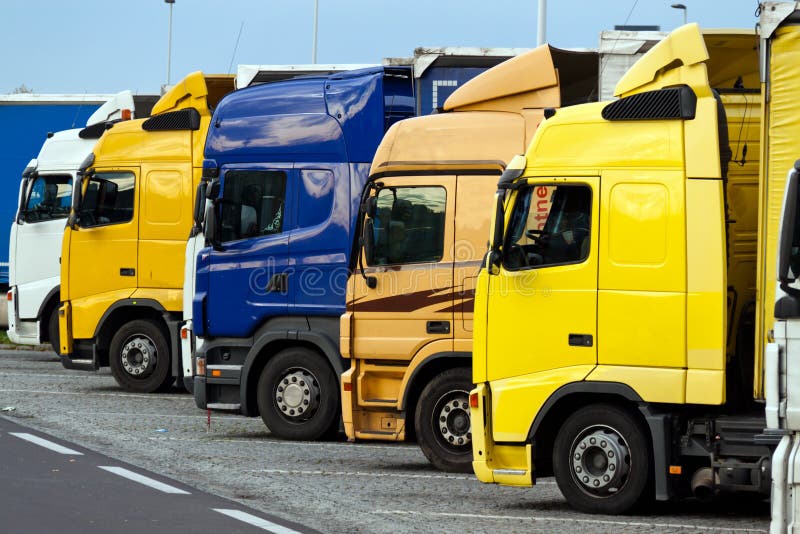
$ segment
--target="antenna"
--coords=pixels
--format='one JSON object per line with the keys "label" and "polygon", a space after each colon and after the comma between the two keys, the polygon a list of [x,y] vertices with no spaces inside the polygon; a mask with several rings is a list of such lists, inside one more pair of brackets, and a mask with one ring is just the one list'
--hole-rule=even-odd
{"label": "antenna", "polygon": [[243,30],[244,22],[245,21],[242,21],[240,27],[235,44],[228,70],[228,74],[230,74],[237,50],[238,50],[238,46],[241,35]]}

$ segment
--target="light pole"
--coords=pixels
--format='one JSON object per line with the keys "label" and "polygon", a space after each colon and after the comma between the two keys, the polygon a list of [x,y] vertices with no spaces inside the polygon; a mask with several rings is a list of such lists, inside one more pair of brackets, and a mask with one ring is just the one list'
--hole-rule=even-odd
{"label": "light pole", "polygon": [[685,5],[681,3],[677,3],[675,4],[671,4],[670,8],[678,9],[683,11],[683,24],[685,25],[687,22],[687,10],[688,12],[686,5]]}
{"label": "light pole", "polygon": [[167,69],[167,78],[166,87],[170,86],[171,80],[171,52],[172,30],[172,21],[173,7],[176,0],[164,0],[165,3],[169,4],[169,12],[168,35],[168,46]]}
{"label": "light pole", "polygon": [[313,34],[312,57],[312,64],[316,64],[317,50],[317,44],[318,22],[318,0],[315,0],[314,5],[314,19]]}
{"label": "light pole", "polygon": [[539,0],[538,3],[537,31],[537,46],[543,45],[546,41],[546,0]]}

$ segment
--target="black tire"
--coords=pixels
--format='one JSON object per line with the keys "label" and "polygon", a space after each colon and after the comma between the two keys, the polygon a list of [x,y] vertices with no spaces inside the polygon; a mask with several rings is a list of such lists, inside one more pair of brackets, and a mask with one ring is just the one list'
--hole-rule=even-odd
{"label": "black tire", "polygon": [[437,469],[448,472],[472,473],[472,439],[469,409],[469,393],[473,386],[471,368],[457,368],[444,371],[431,380],[422,391],[416,406],[414,425],[418,443],[426,457]]}
{"label": "black tire", "polygon": [[651,449],[645,426],[629,412],[617,405],[600,404],[583,407],[567,418],[558,433],[553,448],[553,470],[558,486],[570,505],[583,512],[614,515],[627,513],[646,504],[653,498]]}
{"label": "black tire", "polygon": [[284,350],[276,354],[268,361],[259,378],[257,393],[257,402],[261,418],[272,434],[283,439],[311,441],[330,437],[337,431],[340,417],[340,409],[339,381],[323,356],[316,352],[302,347],[292,347]]}
{"label": "black tire", "polygon": [[109,363],[112,374],[119,385],[126,390],[142,393],[150,393],[167,389],[172,383],[170,359],[170,350],[166,335],[160,326],[155,321],[139,319],[124,324],[113,337],[109,349]]}
{"label": "black tire", "polygon": [[59,339],[60,332],[59,325],[58,304],[52,309],[48,318],[47,329],[49,342],[54,352],[58,355],[60,354],[60,337]]}

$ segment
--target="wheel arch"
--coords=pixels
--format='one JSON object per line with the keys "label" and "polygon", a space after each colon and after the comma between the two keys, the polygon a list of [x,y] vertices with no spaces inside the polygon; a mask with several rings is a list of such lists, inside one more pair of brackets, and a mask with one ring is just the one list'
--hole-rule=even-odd
{"label": "wheel arch", "polygon": [[37,313],[37,319],[40,325],[39,332],[39,341],[42,343],[49,342],[49,333],[47,327],[47,321],[49,321],[49,317],[53,310],[57,310],[60,304],[60,284],[50,290],[42,302]]}
{"label": "wheel arch", "polygon": [[248,416],[259,416],[257,401],[257,388],[260,375],[269,360],[276,354],[285,349],[295,347],[302,347],[316,352],[332,369],[338,380],[344,370],[344,364],[337,347],[327,336],[313,331],[269,331],[256,338],[252,347],[247,354],[242,370],[240,392],[241,413]]}
{"label": "wheel arch", "polygon": [[408,437],[414,437],[414,417],[416,407],[423,389],[434,377],[446,370],[461,367],[471,368],[472,362],[472,352],[440,352],[429,356],[413,370],[404,389],[402,401],[400,408],[405,414],[406,419],[405,426]]}
{"label": "wheel arch", "polygon": [[94,333],[94,338],[98,351],[101,366],[109,366],[108,353],[114,333],[124,324],[134,320],[143,319],[154,320],[163,330],[168,343],[172,345],[171,340],[173,336],[168,327],[168,322],[165,316],[169,314],[158,301],[150,299],[123,299],[112,304],[105,312],[98,323]]}

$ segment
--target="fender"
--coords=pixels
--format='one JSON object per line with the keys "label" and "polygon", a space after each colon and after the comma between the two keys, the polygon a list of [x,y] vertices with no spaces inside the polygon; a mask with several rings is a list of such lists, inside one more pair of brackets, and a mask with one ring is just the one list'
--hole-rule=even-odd
{"label": "fender", "polygon": [[52,289],[46,296],[43,300],[41,304],[37,313],[36,320],[42,321],[45,319],[43,315],[44,312],[54,295],[58,295],[59,298],[56,301],[56,309],[58,309],[58,304],[60,304],[60,284]]}
{"label": "fender", "polygon": [[533,421],[528,434],[528,442],[532,443],[536,433],[550,411],[560,400],[575,394],[609,395],[619,397],[637,404],[638,409],[647,423],[653,447],[654,458],[655,494],[657,500],[669,500],[673,494],[672,485],[668,477],[668,452],[671,446],[671,417],[667,414],[654,413],[633,388],[623,383],[611,382],[598,382],[582,381],[564,385],[555,391],[545,402]]}
{"label": "fender", "polygon": [[405,411],[407,406],[407,402],[411,388],[413,385],[420,371],[429,367],[433,362],[445,359],[465,359],[471,362],[472,356],[472,352],[441,352],[430,355],[425,360],[425,361],[416,367],[408,378],[405,385],[402,401],[400,408],[401,411]]}
{"label": "fender", "polygon": [[[262,350],[268,345],[277,341],[301,341],[312,345],[319,349],[325,356],[338,378],[344,371],[344,361],[340,354],[338,345],[327,336],[320,332],[308,329],[308,323],[305,317],[288,319],[300,319],[299,323],[304,324],[306,329],[268,329],[257,333],[253,338],[253,344],[246,357],[242,368],[240,382],[240,393],[241,413],[247,415],[253,413],[248,404],[248,387],[252,370],[257,361],[260,361],[259,356]],[[336,321],[338,326],[338,317]]]}
{"label": "fender", "polygon": [[151,299],[136,299],[127,298],[118,301],[111,305],[104,313],[99,320],[93,335],[93,339],[97,339],[105,323],[111,314],[116,310],[123,307],[127,307],[150,308],[158,312],[163,315],[168,313],[162,305],[158,301]]}

